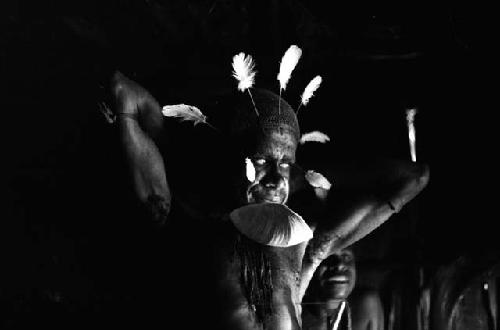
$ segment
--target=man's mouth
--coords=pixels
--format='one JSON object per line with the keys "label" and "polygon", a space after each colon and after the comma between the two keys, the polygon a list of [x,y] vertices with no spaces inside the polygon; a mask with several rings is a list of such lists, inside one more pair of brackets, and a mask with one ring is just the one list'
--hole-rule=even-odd
{"label": "man's mouth", "polygon": [[330,277],[325,281],[330,282],[341,283],[345,283],[349,282],[349,278],[347,276],[343,275],[335,275]]}
{"label": "man's mouth", "polygon": [[268,194],[263,195],[259,194],[252,194],[252,199],[257,203],[270,203],[283,204],[284,200],[281,195],[277,194],[270,195]]}
{"label": "man's mouth", "polygon": [[265,196],[261,198],[261,202],[268,203],[276,203],[281,204],[283,199],[279,196]]}
{"label": "man's mouth", "polygon": [[283,194],[276,191],[268,192],[269,191],[256,190],[252,190],[248,192],[248,198],[249,202],[254,203],[269,203],[284,204],[286,198],[283,197]]}

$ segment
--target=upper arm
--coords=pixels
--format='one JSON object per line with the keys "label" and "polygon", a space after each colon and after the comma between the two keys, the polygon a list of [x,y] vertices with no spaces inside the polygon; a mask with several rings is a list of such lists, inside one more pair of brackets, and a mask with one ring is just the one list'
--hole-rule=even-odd
{"label": "upper arm", "polygon": [[[119,128],[121,141],[125,151],[125,155],[128,163],[136,195],[150,213],[154,221],[164,223],[170,210],[171,194],[166,175],[164,160],[154,139],[159,137],[162,124],[161,112],[158,102],[143,87],[117,72],[112,79],[112,91],[115,98],[115,110],[118,115],[117,123]],[[126,114],[125,117],[119,114]]]}

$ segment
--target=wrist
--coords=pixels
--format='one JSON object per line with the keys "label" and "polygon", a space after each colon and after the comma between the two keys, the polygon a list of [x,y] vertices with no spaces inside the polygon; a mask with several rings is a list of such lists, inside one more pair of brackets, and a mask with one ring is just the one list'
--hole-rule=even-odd
{"label": "wrist", "polygon": [[134,113],[127,113],[119,112],[117,113],[116,114],[116,118],[131,119],[135,121],[138,121],[138,114]]}

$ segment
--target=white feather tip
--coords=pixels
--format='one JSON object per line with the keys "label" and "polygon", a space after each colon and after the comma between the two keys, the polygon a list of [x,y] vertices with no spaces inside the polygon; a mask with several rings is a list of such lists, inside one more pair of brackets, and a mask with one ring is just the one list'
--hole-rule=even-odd
{"label": "white feather tip", "polygon": [[255,66],[252,56],[246,55],[242,52],[233,57],[232,68],[233,66],[233,77],[237,79],[239,83],[238,84],[238,90],[243,92],[247,89],[253,86],[255,77],[256,71],[254,70]]}
{"label": "white feather tip", "polygon": [[314,142],[325,143],[330,141],[330,139],[328,135],[319,131],[312,131],[314,132],[309,132],[302,135],[299,142],[300,144],[304,144],[307,142]]}
{"label": "white feather tip", "polygon": [[296,66],[302,54],[302,50],[296,45],[291,45],[288,49],[283,56],[280,63],[280,67],[279,72],[277,78],[280,83],[280,89],[285,90],[288,82],[291,76],[292,72]]}
{"label": "white feather tip", "polygon": [[322,81],[322,80],[321,76],[315,76],[309,83],[306,87],[301,97],[301,101],[304,106],[308,104],[309,100],[314,94],[314,93],[319,87]]}
{"label": "white feather tip", "polygon": [[195,126],[199,123],[207,123],[206,120],[207,117],[196,107],[194,106],[183,104],[178,104],[176,105],[167,105],[162,108],[162,114],[167,117],[177,117],[181,119],[181,121],[193,121]]}
{"label": "white feather tip", "polygon": [[315,188],[319,188],[327,190],[331,190],[330,189],[332,185],[326,177],[325,177],[321,174],[312,170],[308,170],[305,175],[305,177],[308,182],[311,186]]}

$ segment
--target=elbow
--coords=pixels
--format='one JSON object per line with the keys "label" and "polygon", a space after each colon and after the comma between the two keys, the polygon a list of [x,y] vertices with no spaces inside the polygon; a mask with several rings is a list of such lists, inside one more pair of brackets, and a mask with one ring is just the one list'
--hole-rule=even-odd
{"label": "elbow", "polygon": [[163,226],[166,222],[169,214],[171,206],[171,202],[170,198],[165,198],[161,196],[153,194],[149,196],[147,202],[147,206],[150,217],[155,225],[159,226]]}

